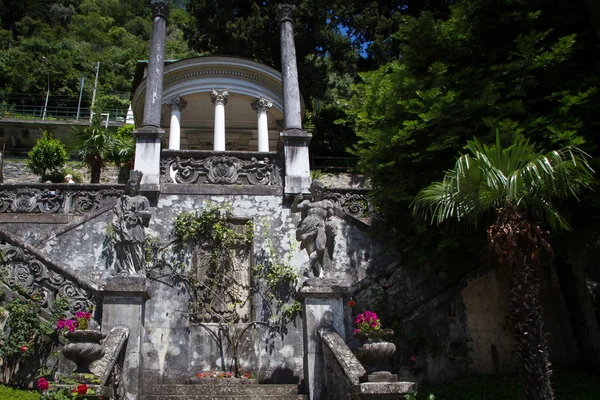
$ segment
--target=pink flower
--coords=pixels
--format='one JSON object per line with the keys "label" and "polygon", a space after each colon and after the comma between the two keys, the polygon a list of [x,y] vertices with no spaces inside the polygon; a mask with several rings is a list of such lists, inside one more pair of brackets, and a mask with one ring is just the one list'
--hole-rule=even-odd
{"label": "pink flower", "polygon": [[21,350],[24,354],[24,352],[27,352],[28,348],[27,346],[23,346],[22,348],[21,346]]}
{"label": "pink flower", "polygon": [[37,383],[38,390],[42,391],[50,389],[49,388],[49,383],[44,377],[40,377]]}
{"label": "pink flower", "polygon": [[352,299],[351,298],[348,302],[348,306],[350,307],[354,307],[356,304],[354,300]]}

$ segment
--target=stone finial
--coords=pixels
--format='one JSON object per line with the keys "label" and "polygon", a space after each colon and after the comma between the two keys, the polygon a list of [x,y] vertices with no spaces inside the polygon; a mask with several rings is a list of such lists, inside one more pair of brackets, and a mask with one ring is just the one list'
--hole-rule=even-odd
{"label": "stone finial", "polygon": [[186,102],[182,97],[177,95],[169,98],[164,102],[170,107],[171,110],[177,110],[181,111],[186,108],[187,104],[187,100]]}
{"label": "stone finial", "polygon": [[272,102],[262,97],[259,97],[255,102],[251,104],[253,110],[255,110],[258,114],[261,113],[266,112],[273,106]]}
{"label": "stone finial", "polygon": [[216,90],[218,89],[213,89],[211,95],[211,100],[214,105],[226,105],[228,100],[229,93],[229,89]]}
{"label": "stone finial", "polygon": [[166,20],[169,16],[170,9],[169,8],[169,0],[150,0],[146,3],[152,10],[152,18],[158,17],[156,16],[161,17]]}
{"label": "stone finial", "polygon": [[279,4],[277,10],[280,23],[287,21],[293,22],[293,16],[295,8],[295,5],[291,4]]}

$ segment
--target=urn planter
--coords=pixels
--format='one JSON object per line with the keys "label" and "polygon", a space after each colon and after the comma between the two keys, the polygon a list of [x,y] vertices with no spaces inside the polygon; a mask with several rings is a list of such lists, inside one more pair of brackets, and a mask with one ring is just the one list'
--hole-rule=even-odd
{"label": "urn planter", "polygon": [[366,333],[360,332],[355,333],[354,336],[361,342],[361,346],[355,349],[355,354],[364,367],[368,374],[385,371],[389,371],[389,367],[390,361],[395,354],[396,350],[396,346],[389,340],[393,337],[394,331],[390,329],[383,329]]}
{"label": "urn planter", "polygon": [[76,363],[77,367],[74,373],[87,374],[92,374],[89,368],[90,364],[104,356],[104,351],[101,344],[101,340],[105,337],[105,334],[97,330],[74,330],[76,331],[65,333],[65,337],[70,342],[62,348],[62,353],[64,357]]}

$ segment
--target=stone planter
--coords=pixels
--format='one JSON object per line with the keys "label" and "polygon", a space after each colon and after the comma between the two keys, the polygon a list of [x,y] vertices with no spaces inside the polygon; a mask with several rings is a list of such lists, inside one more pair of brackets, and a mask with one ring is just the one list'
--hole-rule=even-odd
{"label": "stone planter", "polygon": [[89,368],[90,364],[104,356],[104,351],[100,343],[105,336],[105,334],[97,330],[76,330],[73,332],[69,332],[64,335],[70,342],[62,348],[62,353],[64,357],[76,363],[77,367],[74,373],[87,374],[92,374]]}
{"label": "stone planter", "polygon": [[355,349],[355,354],[364,367],[368,374],[372,374],[376,372],[380,372],[389,371],[389,364],[396,351],[396,346],[388,340],[393,337],[394,331],[390,329],[386,329],[367,333],[357,333],[353,336],[361,341],[361,346]]}

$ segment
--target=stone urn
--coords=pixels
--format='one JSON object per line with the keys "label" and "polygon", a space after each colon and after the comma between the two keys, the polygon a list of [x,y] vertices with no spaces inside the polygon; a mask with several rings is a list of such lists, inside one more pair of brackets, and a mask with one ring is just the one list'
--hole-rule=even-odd
{"label": "stone urn", "polygon": [[388,341],[393,337],[394,331],[391,329],[383,329],[366,333],[360,332],[355,333],[354,336],[361,342],[361,346],[355,349],[355,354],[369,375],[378,372],[385,372],[389,371],[390,362],[396,351],[396,347],[393,342]]}
{"label": "stone urn", "polygon": [[89,368],[90,364],[104,356],[104,351],[101,344],[101,340],[105,337],[105,334],[98,330],[76,330],[72,332],[65,333],[65,337],[70,342],[62,348],[62,353],[64,357],[76,363],[77,367],[74,373],[88,374],[92,374]]}

